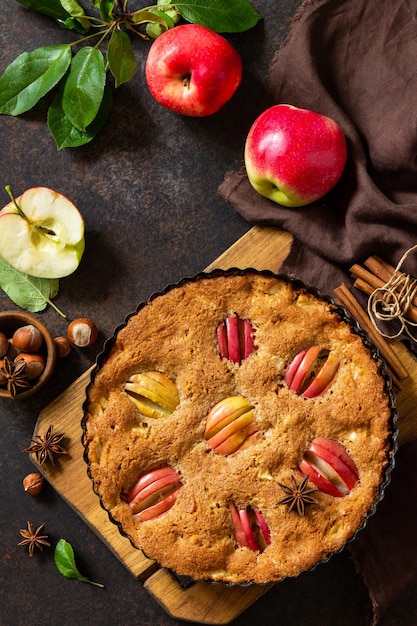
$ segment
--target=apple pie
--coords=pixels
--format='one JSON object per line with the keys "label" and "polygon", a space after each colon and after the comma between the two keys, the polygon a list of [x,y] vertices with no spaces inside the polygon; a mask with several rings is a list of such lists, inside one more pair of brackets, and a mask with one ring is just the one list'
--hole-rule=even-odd
{"label": "apple pie", "polygon": [[306,571],[339,550],[362,528],[383,494],[392,467],[396,435],[395,397],[382,360],[363,332],[341,307],[305,286],[286,277],[256,270],[229,270],[203,274],[170,287],[149,299],[128,317],[102,351],[88,387],[82,426],[85,457],[94,489],[110,518],[139,550],[175,572],[195,579],[239,584],[272,582]]}

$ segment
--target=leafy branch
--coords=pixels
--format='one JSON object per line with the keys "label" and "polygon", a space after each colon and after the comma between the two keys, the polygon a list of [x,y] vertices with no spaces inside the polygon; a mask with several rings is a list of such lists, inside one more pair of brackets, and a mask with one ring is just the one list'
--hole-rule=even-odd
{"label": "leafy branch", "polygon": [[47,112],[47,124],[59,150],[66,147],[77,147],[88,143],[96,136],[103,126],[112,108],[112,90],[109,75],[116,89],[131,80],[135,73],[136,67],[132,38],[153,39],[175,26],[181,19],[205,26],[217,32],[242,32],[251,28],[262,18],[248,0],[176,0],[157,0],[157,4],[133,11],[129,10],[129,0],[89,0],[91,15],[87,14],[77,0],[16,0],[21,4],[55,20],[58,25],[79,35],[79,39],[67,44],[41,47],[29,52],[24,52],[7,66],[0,77],[0,114],[18,116],[30,110],[47,94],[54,91],[54,96]]}

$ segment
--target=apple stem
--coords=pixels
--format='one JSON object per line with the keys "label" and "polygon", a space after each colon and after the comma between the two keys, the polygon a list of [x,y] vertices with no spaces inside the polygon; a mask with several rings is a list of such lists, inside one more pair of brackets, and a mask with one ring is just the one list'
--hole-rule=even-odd
{"label": "apple stem", "polygon": [[8,185],[4,187],[6,188],[5,189],[10,198],[12,202],[16,208],[20,216],[26,219],[26,217],[19,205],[18,205],[10,186]]}
{"label": "apple stem", "polygon": [[191,80],[191,74],[186,74],[182,76],[182,82],[184,87],[189,88]]}

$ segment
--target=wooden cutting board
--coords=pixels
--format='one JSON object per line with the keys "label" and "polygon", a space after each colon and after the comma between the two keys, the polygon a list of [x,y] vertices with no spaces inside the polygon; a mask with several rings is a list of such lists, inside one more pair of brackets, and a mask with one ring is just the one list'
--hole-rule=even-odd
{"label": "wooden cutting board", "polygon": [[[154,598],[173,618],[204,624],[228,624],[273,586],[228,587],[200,582],[184,588],[172,574],[144,556],[142,552],[133,548],[129,540],[121,535],[116,525],[110,522],[107,513],[103,510],[88,478],[84,461],[81,440],[81,429],[82,407],[85,397],[85,390],[90,378],[91,368],[40,413],[34,431],[34,435],[44,435],[49,425],[53,424],[55,432],[65,432],[68,456],[57,458],[56,466],[40,466],[34,454],[30,456],[32,461],[61,496],[81,517]],[[205,270],[252,267],[261,270],[266,269],[277,272],[289,251],[292,239],[290,234],[273,228],[254,227],[211,264]],[[398,404],[400,416],[400,444],[417,438],[417,419],[414,414],[417,401],[417,364],[412,356],[402,344],[392,343],[394,348],[410,375],[398,395]]]}

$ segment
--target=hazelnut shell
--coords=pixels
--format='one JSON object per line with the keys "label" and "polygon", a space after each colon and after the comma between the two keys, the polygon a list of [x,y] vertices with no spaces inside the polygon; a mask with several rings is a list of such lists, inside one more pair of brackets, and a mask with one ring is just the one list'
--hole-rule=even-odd
{"label": "hazelnut shell", "polygon": [[43,491],[44,487],[44,479],[42,475],[38,473],[31,473],[24,477],[22,482],[25,492],[32,496],[37,496]]}
{"label": "hazelnut shell", "polygon": [[87,348],[93,345],[98,336],[98,329],[94,322],[88,318],[79,318],[74,320],[69,324],[67,332],[69,341],[77,347]]}

